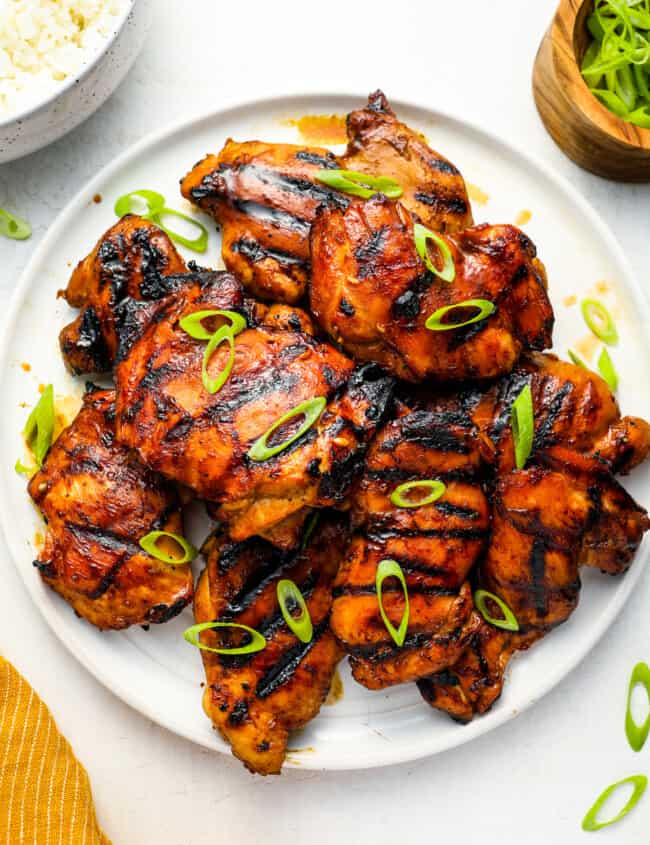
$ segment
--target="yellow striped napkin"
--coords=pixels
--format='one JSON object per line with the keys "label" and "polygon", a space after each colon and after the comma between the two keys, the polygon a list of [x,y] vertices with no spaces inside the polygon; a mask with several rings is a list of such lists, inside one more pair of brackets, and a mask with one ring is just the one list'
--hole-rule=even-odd
{"label": "yellow striped napkin", "polygon": [[98,826],[87,772],[75,757],[67,740],[60,734],[48,709],[30,686],[7,661],[0,657],[0,845],[111,845]]}

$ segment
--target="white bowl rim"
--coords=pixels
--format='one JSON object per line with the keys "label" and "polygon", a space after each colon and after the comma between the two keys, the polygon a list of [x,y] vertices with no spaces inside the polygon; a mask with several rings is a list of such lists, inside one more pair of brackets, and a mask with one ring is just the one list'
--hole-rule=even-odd
{"label": "white bowl rim", "polygon": [[122,31],[128,18],[133,10],[137,0],[128,0],[125,8],[117,18],[117,23],[109,38],[95,54],[82,68],[77,74],[69,76],[59,87],[43,99],[5,117],[0,119],[0,131],[11,125],[23,123],[37,113],[45,109],[75,85],[82,81],[95,67],[111,48]]}

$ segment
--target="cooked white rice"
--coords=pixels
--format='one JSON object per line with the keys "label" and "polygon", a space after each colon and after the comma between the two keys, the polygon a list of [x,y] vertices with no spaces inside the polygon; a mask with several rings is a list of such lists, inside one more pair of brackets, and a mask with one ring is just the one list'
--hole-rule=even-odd
{"label": "cooked white rice", "polygon": [[0,118],[34,105],[55,92],[68,77],[76,75],[94,56],[114,31],[117,18],[129,4],[128,0],[0,0]]}

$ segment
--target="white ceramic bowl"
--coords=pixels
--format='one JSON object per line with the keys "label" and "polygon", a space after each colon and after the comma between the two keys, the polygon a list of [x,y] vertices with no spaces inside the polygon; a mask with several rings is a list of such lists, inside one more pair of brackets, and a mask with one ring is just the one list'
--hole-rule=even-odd
{"label": "white ceramic bowl", "polygon": [[153,0],[130,0],[128,8],[117,20],[114,31],[103,46],[78,73],[65,80],[55,92],[48,95],[42,102],[0,120],[0,163],[8,162],[40,149],[57,140],[80,124],[101,106],[119,85],[134,62],[143,44],[151,22]]}

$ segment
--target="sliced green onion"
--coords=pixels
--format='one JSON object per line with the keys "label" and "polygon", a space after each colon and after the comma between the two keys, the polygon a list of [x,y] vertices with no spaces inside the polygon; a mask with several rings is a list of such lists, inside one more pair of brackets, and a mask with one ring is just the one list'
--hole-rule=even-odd
{"label": "sliced green onion", "polygon": [[[311,642],[313,635],[313,627],[309,611],[302,593],[293,580],[283,579],[277,583],[277,597],[284,620],[300,641],[304,643]],[[292,611],[295,607],[300,610],[299,616],[294,616]]]}
{"label": "sliced green onion", "polygon": [[115,213],[118,217],[122,217],[128,214],[136,214],[142,217],[149,219],[163,210],[165,203],[165,199],[163,195],[157,192],[143,189],[130,192],[122,196],[116,201],[114,209]]}
{"label": "sliced green onion", "polygon": [[318,181],[342,192],[367,199],[379,192],[391,199],[396,199],[402,196],[403,191],[399,183],[390,177],[380,176],[371,176],[355,171],[336,169],[320,170],[316,172],[315,177]]}
{"label": "sliced green onion", "polygon": [[[209,236],[207,228],[200,222],[176,210],[165,207],[161,210],[151,216],[152,221],[158,225],[172,240],[190,249],[200,253],[205,253],[207,249]],[[191,224],[198,230],[199,234],[193,239],[188,238],[175,231],[170,229],[162,223],[162,218],[170,216],[175,217],[183,220]]]}
{"label": "sliced green onion", "polygon": [[[416,223],[413,228],[414,239],[417,252],[420,257],[427,267],[430,272],[447,282],[453,282],[456,276],[456,270],[451,250],[446,240],[438,234],[432,231],[423,225]],[[442,260],[442,268],[438,268],[433,262],[429,253],[428,244],[429,241],[433,241],[440,253]]]}
{"label": "sliced green onion", "polygon": [[573,363],[578,366],[585,369],[590,369],[590,368],[586,361],[573,350],[570,347],[567,351],[568,356]]}
{"label": "sliced green onion", "polygon": [[23,240],[28,239],[32,233],[31,225],[25,220],[5,210],[0,208],[0,234],[8,238],[15,240]]}
{"label": "sliced green onion", "polygon": [[[426,328],[432,331],[445,331],[460,328],[480,321],[490,316],[496,309],[495,305],[490,301],[481,299],[471,299],[452,305],[441,307],[428,317],[425,324]],[[474,308],[478,309],[478,313],[474,316],[460,322],[442,322],[443,318],[456,310],[463,310],[468,308]]]}
{"label": "sliced green onion", "polygon": [[214,336],[215,332],[205,328],[203,321],[209,318],[220,316],[230,321],[229,327],[234,335],[236,335],[246,328],[247,323],[245,318],[237,312],[226,310],[201,310],[190,314],[182,318],[179,323],[180,327],[189,335],[193,338],[199,340],[209,340]]}
{"label": "sliced green onion", "polygon": [[40,469],[52,443],[55,419],[54,396],[53,385],[49,383],[43,392],[38,402],[28,417],[23,433],[27,445],[33,454],[37,465]]}
{"label": "sliced green onion", "polygon": [[523,469],[531,453],[534,439],[534,413],[531,388],[527,383],[513,403],[511,411],[511,426],[513,435],[516,465],[518,469]]}
{"label": "sliced green onion", "polygon": [[[497,628],[515,632],[519,630],[519,624],[513,612],[507,604],[498,596],[486,590],[478,589],[474,595],[474,603],[477,610],[479,610],[485,621]],[[499,618],[493,617],[487,609],[486,602],[488,599],[497,604],[503,614],[503,618]]]}
{"label": "sliced green onion", "polygon": [[606,381],[612,392],[616,392],[618,385],[618,375],[608,351],[606,347],[603,347],[598,359],[598,368],[604,380]]}
{"label": "sliced green onion", "polygon": [[[225,325],[216,331],[211,337],[204,352],[202,364],[202,379],[203,385],[207,392],[211,394],[217,393],[223,386],[228,379],[232,370],[235,359],[235,347],[233,331],[231,325]],[[226,341],[229,346],[229,354],[227,362],[219,372],[216,377],[211,378],[208,371],[208,366],[213,355],[219,346]]]}
{"label": "sliced green onion", "polygon": [[[605,789],[587,813],[582,822],[582,829],[589,832],[596,831],[618,822],[634,808],[646,790],[648,779],[643,775],[634,775],[614,783]],[[597,822],[597,816],[600,810],[612,794],[620,787],[627,784],[633,784],[634,790],[629,800],[619,813],[607,821]]]}
{"label": "sliced green onion", "polygon": [[[417,480],[401,484],[393,490],[390,496],[390,500],[396,507],[407,508],[418,508],[432,503],[438,500],[446,492],[446,485],[442,482],[438,480]],[[428,494],[418,499],[412,499],[409,494],[413,491],[428,491]]]}
{"label": "sliced green onion", "polygon": [[[183,635],[185,640],[192,645],[206,651],[226,655],[238,655],[251,654],[263,650],[266,646],[267,642],[263,635],[254,629],[246,625],[229,622],[206,622],[196,624],[186,629]],[[202,643],[199,638],[203,630],[225,628],[242,630],[249,634],[251,638],[250,642],[243,646],[228,648],[213,648]]]}
{"label": "sliced green onion", "polygon": [[586,298],[581,303],[581,309],[584,321],[595,336],[608,345],[617,345],[619,338],[618,333],[613,319],[607,308],[599,301],[594,299]]}
{"label": "sliced green onion", "polygon": [[[192,562],[198,554],[198,550],[182,536],[171,532],[163,531],[152,531],[139,540],[139,544],[143,550],[153,557],[167,564],[176,565],[186,564]],[[159,541],[163,538],[169,540],[181,547],[183,554],[181,557],[169,554],[160,548]]]}
{"label": "sliced green onion", "polygon": [[20,459],[17,459],[14,468],[17,473],[24,476],[28,479],[30,479],[34,476],[38,469],[35,465],[29,466],[25,466]]}
{"label": "sliced green onion", "polygon": [[650,667],[644,662],[640,662],[634,667],[629,682],[625,723],[625,730],[628,741],[632,749],[637,752],[643,747],[650,731],[650,710],[642,725],[638,725],[634,720],[631,709],[632,696],[634,688],[638,685],[642,685],[645,689],[649,705],[650,703]]}
{"label": "sliced green onion", "polygon": [[[404,574],[400,566],[395,560],[389,559],[385,559],[379,562],[376,574],[376,585],[377,599],[382,619],[393,640],[399,647],[403,646],[406,636],[408,625],[410,609],[408,590]],[[401,583],[405,601],[405,607],[399,627],[396,629],[392,624],[387,615],[383,606],[382,595],[383,582],[390,577],[396,577]]]}
{"label": "sliced green onion", "polygon": [[642,128],[650,129],[650,106],[646,104],[626,115],[626,120]]}
{"label": "sliced green onion", "polygon": [[592,89],[592,91],[601,102],[613,113],[617,116],[623,118],[626,116],[627,112],[625,105],[618,95],[613,92],[608,90]]}
{"label": "sliced green onion", "polygon": [[[326,397],[316,397],[300,404],[280,417],[251,447],[248,452],[248,457],[255,461],[264,461],[283,451],[297,440],[318,420],[326,405]],[[276,430],[291,420],[303,414],[305,418],[295,433],[280,443],[271,447],[267,445],[269,439]]]}
{"label": "sliced green onion", "polygon": [[305,523],[300,550],[304,550],[308,545],[320,519],[320,512],[315,509]]}

